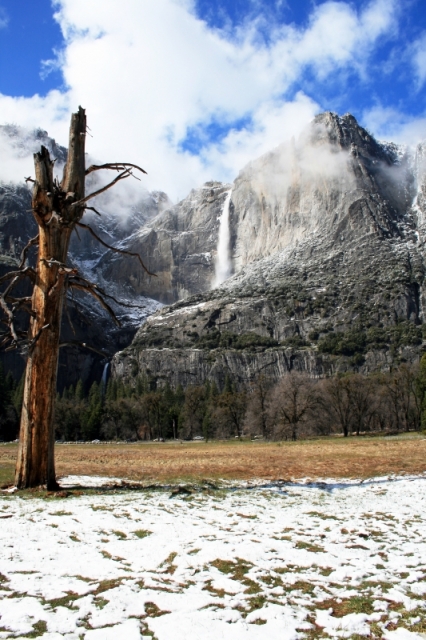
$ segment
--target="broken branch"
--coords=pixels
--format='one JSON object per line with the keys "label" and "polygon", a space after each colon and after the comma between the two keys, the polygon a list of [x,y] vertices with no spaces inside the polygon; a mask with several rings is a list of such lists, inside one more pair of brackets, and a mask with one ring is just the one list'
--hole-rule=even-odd
{"label": "broken branch", "polygon": [[27,254],[30,248],[35,245],[38,244],[39,240],[39,235],[37,234],[34,238],[30,239],[26,246],[23,249],[21,253],[21,262],[19,266],[21,270],[24,266],[26,259]]}
{"label": "broken branch", "polygon": [[0,284],[10,279],[14,279],[16,278],[21,279],[25,277],[29,277],[34,283],[36,275],[34,269],[30,267],[23,268],[18,271],[13,271],[6,274],[0,278]]}
{"label": "broken branch", "polygon": [[99,216],[101,217],[102,214],[95,208],[90,206],[86,206],[85,208],[86,210],[90,210],[94,212]]}
{"label": "broken branch", "polygon": [[107,169],[105,170],[111,170],[122,171],[129,168],[133,168],[138,170],[147,175],[147,172],[137,165],[130,163],[108,163],[101,165],[91,165],[86,171],[86,176],[95,171]]}
{"label": "broken branch", "polygon": [[47,324],[40,328],[40,329],[32,340],[29,342],[28,349],[30,353],[34,348],[43,331],[50,327],[50,324]]}
{"label": "broken branch", "polygon": [[61,342],[59,345],[60,348],[65,347],[81,347],[92,351],[106,358],[110,358],[111,354],[106,353],[91,346],[86,343],[77,341],[69,341],[65,342]]}
{"label": "broken branch", "polygon": [[144,264],[139,254],[135,252],[132,252],[114,247],[104,242],[95,232],[89,225],[77,221],[76,226],[86,229],[104,246],[114,252],[120,253],[128,256],[137,257],[141,265],[144,270],[148,275],[156,277],[156,274],[150,272]]}
{"label": "broken branch", "polygon": [[120,181],[132,175],[133,175],[130,169],[126,169],[121,173],[112,181],[103,187],[79,200],[71,204],[72,207],[80,206],[89,200],[95,197],[108,190]]}
{"label": "broken branch", "polygon": [[[115,314],[111,307],[106,301],[103,297],[104,292],[101,293],[96,286],[83,279],[79,282],[70,279],[68,282],[68,286],[91,294],[101,305],[110,315],[117,326],[121,328],[121,324]],[[107,296],[111,298],[113,296]]]}

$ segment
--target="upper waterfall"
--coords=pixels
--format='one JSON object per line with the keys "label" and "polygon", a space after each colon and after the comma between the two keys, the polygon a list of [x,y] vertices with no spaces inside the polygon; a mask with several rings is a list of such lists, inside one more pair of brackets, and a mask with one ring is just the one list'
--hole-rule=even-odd
{"label": "upper waterfall", "polygon": [[229,212],[232,190],[227,193],[220,219],[219,228],[216,260],[215,269],[215,274],[214,287],[218,286],[228,278],[229,278],[232,272],[232,266],[230,254],[230,239],[229,216]]}

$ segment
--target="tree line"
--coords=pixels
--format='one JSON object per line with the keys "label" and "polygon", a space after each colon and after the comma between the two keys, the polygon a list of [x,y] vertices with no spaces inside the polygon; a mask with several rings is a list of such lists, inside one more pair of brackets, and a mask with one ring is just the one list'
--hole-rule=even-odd
{"label": "tree line", "polygon": [[[366,375],[351,373],[315,380],[305,373],[291,372],[273,385],[261,374],[246,388],[238,389],[228,375],[221,390],[214,382],[173,389],[168,384],[158,389],[154,380],[145,375],[137,377],[133,386],[127,385],[120,380],[110,379],[105,387],[95,382],[86,391],[82,382],[65,390],[56,400],[55,423],[55,434],[58,441],[127,440],[152,440],[205,438],[260,437],[273,440],[295,440],[302,437],[341,434],[346,437],[355,434],[379,432],[395,432],[426,429],[426,354],[417,365],[402,364],[391,372]],[[0,369],[0,440],[12,440],[17,438],[22,400],[23,380],[18,384]]]}
{"label": "tree line", "polygon": [[418,430],[426,428],[426,356],[416,365],[402,364],[391,372],[366,375],[352,373],[314,380],[305,373],[291,372],[273,385],[261,374],[246,388],[238,389],[230,377],[226,377],[222,390],[213,382],[174,389],[167,385],[157,389],[155,381],[144,375],[137,377],[134,386],[126,385],[120,380],[110,380],[105,388],[95,382],[86,394],[81,382],[66,390],[57,398],[55,421],[56,439],[65,441],[116,440],[140,440],[191,439],[202,436],[206,439],[251,436],[274,440],[282,440],[339,433],[346,437],[353,434]]}

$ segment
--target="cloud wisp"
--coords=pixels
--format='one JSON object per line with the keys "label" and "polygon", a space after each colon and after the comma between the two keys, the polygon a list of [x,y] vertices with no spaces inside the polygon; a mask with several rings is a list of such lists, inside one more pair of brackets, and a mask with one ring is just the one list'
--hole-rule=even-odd
{"label": "cloud wisp", "polygon": [[417,40],[416,40],[413,46],[413,64],[415,69],[417,80],[417,86],[419,90],[422,87],[426,81],[426,32]]}
{"label": "cloud wisp", "polygon": [[0,6],[0,30],[5,28],[7,27],[9,23],[9,19],[8,15],[6,11],[3,7]]}

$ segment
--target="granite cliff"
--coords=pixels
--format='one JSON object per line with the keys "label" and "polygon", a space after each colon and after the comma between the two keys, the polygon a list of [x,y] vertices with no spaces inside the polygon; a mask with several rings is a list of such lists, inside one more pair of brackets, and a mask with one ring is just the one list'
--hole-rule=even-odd
{"label": "granite cliff", "polygon": [[[232,185],[207,185],[173,210],[183,230],[190,201],[206,214],[202,235],[196,249],[199,255],[208,250],[210,258],[203,280],[204,293],[198,293],[155,313],[139,330],[131,346],[113,358],[113,373],[130,381],[144,371],[163,384],[167,379],[173,384],[198,384],[209,378],[222,387],[227,372],[244,384],[260,372],[274,380],[292,368],[305,369],[314,375],[351,368],[367,371],[391,366],[395,361],[416,359],[422,350],[425,300],[425,238],[426,190],[424,146],[411,150],[375,140],[351,115],[340,117],[330,112],[318,116],[300,139],[286,143],[245,167]],[[214,241],[218,225],[214,218],[232,187],[229,205],[229,241],[227,251],[234,275],[220,286],[208,292],[207,281],[212,282],[218,258]],[[170,236],[171,245],[183,247],[183,232]],[[167,296],[179,298],[179,288],[169,287]],[[146,236],[139,237],[142,254],[147,241]]]}
{"label": "granite cliff", "polygon": [[155,276],[149,276],[142,269],[121,255],[106,253],[99,265],[100,276],[108,281],[114,272],[121,282],[135,295],[146,295],[167,304],[185,298],[190,295],[210,290],[214,280],[215,258],[220,218],[227,193],[231,186],[216,182],[209,182],[199,189],[192,190],[186,199],[174,206],[167,208],[127,238],[123,246],[129,250],[140,254],[148,268]]}

